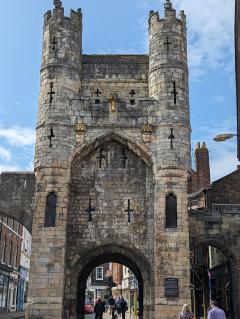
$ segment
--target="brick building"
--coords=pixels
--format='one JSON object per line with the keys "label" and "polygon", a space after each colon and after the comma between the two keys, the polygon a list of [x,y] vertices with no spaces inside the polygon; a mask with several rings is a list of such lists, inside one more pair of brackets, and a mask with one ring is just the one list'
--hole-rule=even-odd
{"label": "brick building", "polygon": [[20,258],[21,254],[22,234],[23,229],[22,225],[10,218],[2,216],[0,216],[0,312],[16,311],[18,287]]}
{"label": "brick building", "polygon": [[29,276],[30,265],[31,247],[31,243],[32,239],[31,235],[28,230],[24,227],[23,228],[22,237],[21,254],[19,272],[20,273],[19,278],[18,290],[17,299],[17,311],[21,311],[25,310],[26,305],[27,301],[28,288]]}
{"label": "brick building", "polygon": [[121,264],[116,263],[112,263],[112,274],[113,282],[116,286],[121,285],[121,284],[123,277],[123,265]]}
{"label": "brick building", "polygon": [[210,174],[209,157],[209,153],[205,143],[198,143],[196,148],[195,151],[195,162],[196,166],[194,171],[194,169],[192,169],[189,175],[188,184],[188,193],[193,193],[200,190],[201,189],[210,186],[211,182]]}
{"label": "brick building", "polygon": [[200,143],[198,143],[195,153],[196,167],[196,171],[192,170],[188,182],[188,188],[189,208],[208,211],[209,210],[219,214],[222,210],[226,210],[230,212],[239,210],[238,204],[240,204],[240,171],[239,167],[233,172],[211,183],[210,176],[209,153],[204,142],[201,148]]}

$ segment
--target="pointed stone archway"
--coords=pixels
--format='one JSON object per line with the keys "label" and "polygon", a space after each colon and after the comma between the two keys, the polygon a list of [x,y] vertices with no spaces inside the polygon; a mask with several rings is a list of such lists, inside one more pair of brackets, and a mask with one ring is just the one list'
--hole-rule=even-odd
{"label": "pointed stone archway", "polygon": [[[77,319],[84,319],[84,305],[86,282],[88,277],[93,269],[99,265],[108,262],[115,262],[120,263],[128,267],[134,274],[138,281],[139,289],[139,318],[152,318],[152,313],[154,312],[153,271],[151,265],[144,255],[136,250],[118,246],[117,243],[114,245],[96,246],[94,249],[82,251],[74,260],[65,287],[65,316],[70,317],[75,315]],[[79,276],[76,278],[76,273]]]}

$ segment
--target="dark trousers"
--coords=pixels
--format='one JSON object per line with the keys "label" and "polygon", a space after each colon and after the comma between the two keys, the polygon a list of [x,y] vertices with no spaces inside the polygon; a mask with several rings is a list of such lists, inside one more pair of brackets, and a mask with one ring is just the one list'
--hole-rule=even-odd
{"label": "dark trousers", "polygon": [[125,319],[125,311],[122,311],[122,319]]}
{"label": "dark trousers", "polygon": [[103,317],[103,313],[96,313],[95,315],[95,319],[102,319]]}

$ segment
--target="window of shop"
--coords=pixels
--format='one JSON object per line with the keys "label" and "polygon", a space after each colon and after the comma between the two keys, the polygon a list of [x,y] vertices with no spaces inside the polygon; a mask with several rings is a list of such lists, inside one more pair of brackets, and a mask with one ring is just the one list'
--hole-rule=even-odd
{"label": "window of shop", "polygon": [[16,293],[17,289],[16,286],[13,290],[13,295],[12,302],[12,306],[15,306],[16,302]]}
{"label": "window of shop", "polygon": [[0,274],[0,309],[5,309],[7,308],[8,296],[9,277],[8,275]]}

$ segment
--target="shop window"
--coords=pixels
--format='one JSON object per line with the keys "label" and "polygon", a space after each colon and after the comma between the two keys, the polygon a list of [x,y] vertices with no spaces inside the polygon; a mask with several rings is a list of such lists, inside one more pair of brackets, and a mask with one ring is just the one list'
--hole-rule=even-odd
{"label": "shop window", "polygon": [[4,274],[0,274],[0,311],[6,311],[7,306],[8,294],[9,278],[10,277]]}
{"label": "shop window", "polygon": [[175,195],[171,194],[168,194],[166,198],[166,228],[177,228],[177,199]]}
{"label": "shop window", "polygon": [[47,195],[46,201],[45,214],[44,227],[55,227],[56,223],[56,213],[57,197],[55,193],[53,192]]}

